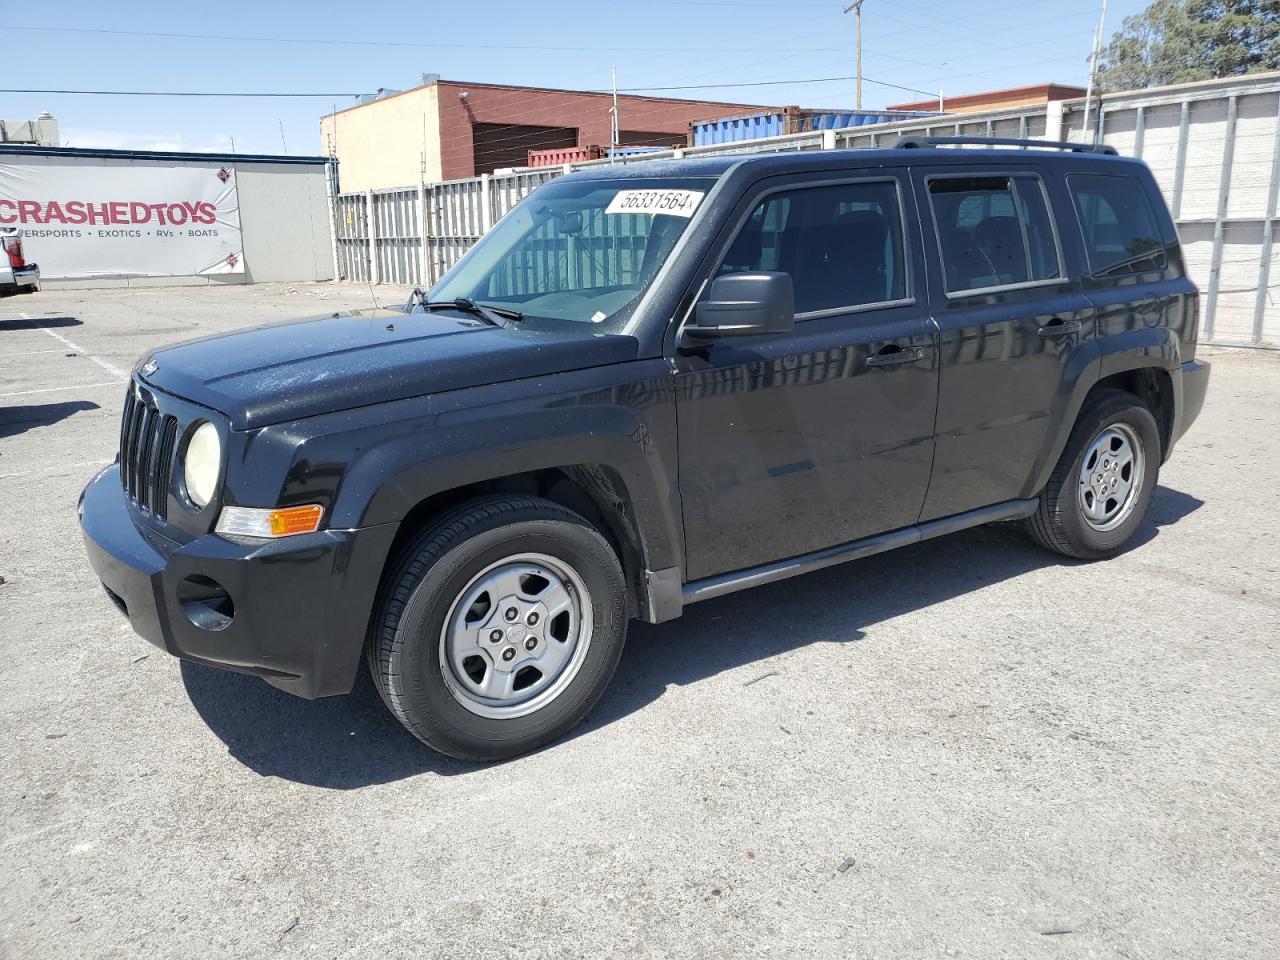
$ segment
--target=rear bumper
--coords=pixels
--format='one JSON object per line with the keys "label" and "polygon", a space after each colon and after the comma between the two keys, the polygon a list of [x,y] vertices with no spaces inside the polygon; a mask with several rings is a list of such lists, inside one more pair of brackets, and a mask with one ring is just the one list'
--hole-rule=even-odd
{"label": "rear bumper", "polygon": [[80,499],[81,524],[90,563],[115,605],[127,616],[136,634],[177,657],[258,676],[286,691],[308,698],[347,693],[353,684],[380,575],[397,525],[390,524],[349,531],[325,531],[272,541],[236,542],[211,534],[178,545],[136,521],[121,486],[118,468],[113,465],[90,482]]}
{"label": "rear bumper", "polygon": [[5,277],[4,282],[13,284],[18,287],[38,287],[40,278],[39,268],[37,264],[29,264],[23,267],[5,271],[12,274],[12,279]]}
{"label": "rear bumper", "polygon": [[1194,360],[1181,364],[1179,381],[1180,385],[1180,396],[1175,395],[1175,420],[1171,444],[1179,440],[1199,415],[1203,406],[1210,376],[1210,364],[1205,361]]}

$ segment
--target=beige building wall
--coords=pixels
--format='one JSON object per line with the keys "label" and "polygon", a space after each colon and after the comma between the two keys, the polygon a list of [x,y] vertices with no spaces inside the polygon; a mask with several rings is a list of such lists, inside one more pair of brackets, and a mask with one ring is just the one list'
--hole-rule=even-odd
{"label": "beige building wall", "polygon": [[[1043,104],[1047,102],[1046,96],[1040,92],[1030,94],[1016,94],[984,100],[962,101],[952,102],[944,99],[944,105],[948,113],[970,113],[1001,109],[1011,109],[1024,106]],[[933,106],[936,110],[936,101]]]}
{"label": "beige building wall", "polygon": [[438,96],[438,86],[433,84],[400,93],[351,109],[324,116],[321,121],[321,154],[340,156],[338,173],[341,193],[371,190],[442,180]]}

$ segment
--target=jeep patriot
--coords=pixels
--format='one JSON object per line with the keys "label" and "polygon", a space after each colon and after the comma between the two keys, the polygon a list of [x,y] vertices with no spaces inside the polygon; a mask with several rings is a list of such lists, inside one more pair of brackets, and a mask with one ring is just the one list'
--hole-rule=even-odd
{"label": "jeep patriot", "polygon": [[589,711],[615,672],[631,617],[657,624],[679,616],[686,605],[991,521],[1019,521],[1042,546],[1069,557],[1098,561],[1121,551],[1143,521],[1162,463],[1201,409],[1210,370],[1196,355],[1199,309],[1171,218],[1147,166],[1102,147],[910,139],[890,149],[735,156],[600,166],[547,182],[512,210],[434,286],[397,310],[358,311],[218,336],[153,351],[135,367],[124,405],[118,458],[83,491],[79,509],[90,561],[111,599],[143,638],[183,659],[248,673],[304,698],[350,692],[363,655],[386,706],[418,739],[454,757],[489,761],[519,755],[562,736]]}

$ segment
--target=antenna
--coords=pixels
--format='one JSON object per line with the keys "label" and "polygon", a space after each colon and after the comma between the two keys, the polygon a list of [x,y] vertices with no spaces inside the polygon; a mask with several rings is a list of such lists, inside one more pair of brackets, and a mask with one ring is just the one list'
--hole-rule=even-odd
{"label": "antenna", "polygon": [[619,119],[616,65],[611,65],[612,92],[612,105],[610,110],[611,118],[611,147],[617,147],[619,144]]}

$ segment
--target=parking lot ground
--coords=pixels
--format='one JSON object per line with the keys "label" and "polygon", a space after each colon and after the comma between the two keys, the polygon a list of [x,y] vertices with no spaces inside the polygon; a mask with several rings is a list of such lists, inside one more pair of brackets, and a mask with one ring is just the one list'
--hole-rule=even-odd
{"label": "parking lot ground", "polygon": [[681,621],[635,626],[613,687],[574,736],[535,755],[488,768],[449,761],[420,746],[387,715],[365,676],[352,696],[306,703],[251,679],[174,661],[131,634],[86,565],[74,511],[81,486],[114,456],[125,376],[139,354],[157,344],[371,302],[366,286],[270,285],[250,287],[45,292],[0,300],[0,958],[325,957],[329,958],[672,957],[1267,958],[1280,955],[1280,354],[1202,349],[1215,365],[1205,411],[1163,470],[1148,522],[1130,551],[1104,564],[1063,563],[1007,528],[983,528],[692,607]]}

